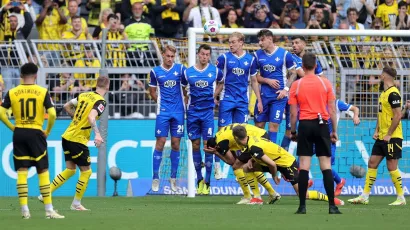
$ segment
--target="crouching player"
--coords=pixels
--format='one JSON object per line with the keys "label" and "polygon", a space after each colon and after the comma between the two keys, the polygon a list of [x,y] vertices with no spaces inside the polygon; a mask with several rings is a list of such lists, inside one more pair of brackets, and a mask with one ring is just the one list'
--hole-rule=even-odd
{"label": "crouching player", "polygon": [[[251,158],[248,152],[240,152],[244,148],[236,143],[232,133],[233,127],[240,126],[247,130],[251,134],[256,136],[269,138],[269,134],[265,130],[252,125],[234,123],[219,130],[216,134],[215,138],[209,138],[207,144],[204,149],[205,152],[216,155],[226,163],[232,166],[236,178],[245,196],[236,204],[263,204],[263,200],[261,198],[258,182],[269,192],[269,204],[272,204],[281,198],[280,194],[276,192],[268,181],[263,173],[259,171],[255,172],[250,172],[245,175],[242,167]],[[252,199],[248,185],[249,183],[254,196]],[[238,155],[235,153],[241,153]]]}
{"label": "crouching player", "polygon": [[[252,159],[244,167],[245,171],[252,172],[250,171],[269,172],[273,175],[275,183],[279,184],[280,180],[276,175],[276,171],[280,172],[285,180],[291,183],[297,195],[298,193],[298,168],[296,158],[278,145],[263,137],[254,136],[242,126],[237,126],[233,128],[233,135],[237,144],[243,147]],[[312,200],[317,200],[328,201],[328,196],[317,191],[312,190],[307,192],[306,198]],[[335,197],[335,205],[344,205],[343,201]]]}

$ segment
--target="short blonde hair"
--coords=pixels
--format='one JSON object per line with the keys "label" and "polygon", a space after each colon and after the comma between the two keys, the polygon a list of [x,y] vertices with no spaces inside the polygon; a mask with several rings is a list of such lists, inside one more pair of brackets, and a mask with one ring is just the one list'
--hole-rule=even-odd
{"label": "short blonde hair", "polygon": [[162,50],[163,55],[167,50],[168,50],[174,53],[175,55],[176,51],[176,47],[171,45],[165,45]]}
{"label": "short blonde hair", "polygon": [[228,38],[234,37],[238,38],[238,40],[243,42],[245,41],[245,37],[244,34],[243,34],[239,32],[234,32],[228,36],[230,37]]}
{"label": "short blonde hair", "polygon": [[109,78],[105,76],[99,76],[97,79],[97,87],[100,88],[107,88],[105,87],[109,86],[110,82]]}

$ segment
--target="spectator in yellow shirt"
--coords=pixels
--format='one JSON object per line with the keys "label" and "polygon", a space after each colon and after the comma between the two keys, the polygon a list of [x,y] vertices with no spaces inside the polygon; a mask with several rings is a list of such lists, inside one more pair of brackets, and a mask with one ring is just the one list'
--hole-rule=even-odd
{"label": "spectator in yellow shirt", "polygon": [[[71,21],[74,16],[78,16],[77,13],[78,13],[79,5],[77,1],[78,0],[69,0],[67,9],[69,10],[65,12],[66,14],[67,22],[66,24],[61,26],[61,34],[65,32],[66,31],[70,31],[72,28],[72,23]],[[81,21],[81,27],[83,31],[89,30],[88,29],[87,22],[84,18],[80,17]]]}
{"label": "spectator in yellow shirt", "polygon": [[392,29],[392,30],[396,29],[396,19],[399,12],[398,9],[398,5],[396,0],[385,0],[385,3],[381,4],[377,7],[376,15],[376,18],[380,18],[383,22],[383,25],[385,29]]}
{"label": "spectator in yellow shirt", "polygon": [[[84,74],[78,73],[74,73],[74,77],[79,83],[79,90],[82,91],[94,91],[96,88],[96,81],[100,74],[96,73],[88,73]],[[76,69],[77,68],[100,68],[101,66],[99,61],[94,55],[92,50],[86,49],[85,53],[86,57],[84,60],[77,60],[75,64]]]}

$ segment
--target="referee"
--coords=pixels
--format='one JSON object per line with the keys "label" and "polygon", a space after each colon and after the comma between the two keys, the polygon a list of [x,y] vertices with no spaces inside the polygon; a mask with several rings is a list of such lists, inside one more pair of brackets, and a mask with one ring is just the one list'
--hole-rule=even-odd
{"label": "referee", "polygon": [[[306,214],[306,194],[308,186],[309,174],[311,159],[314,153],[313,149],[315,146],[315,151],[320,163],[320,167],[322,171],[325,189],[328,196],[329,204],[329,214],[341,214],[334,202],[334,189],[333,178],[331,168],[331,141],[336,142],[338,137],[336,133],[337,127],[335,108],[335,96],[333,92],[331,83],[326,79],[318,76],[314,74],[316,66],[316,56],[311,53],[305,53],[302,58],[302,67],[305,73],[305,76],[292,84],[290,91],[290,96],[289,101],[291,116],[291,139],[298,142],[297,149],[297,154],[299,157],[299,166],[300,170],[299,179],[299,198],[300,202],[298,210],[295,214]],[[330,118],[333,125],[333,131],[329,136],[328,119]],[[296,130],[296,125],[298,113],[299,106],[299,119],[298,136]]]}

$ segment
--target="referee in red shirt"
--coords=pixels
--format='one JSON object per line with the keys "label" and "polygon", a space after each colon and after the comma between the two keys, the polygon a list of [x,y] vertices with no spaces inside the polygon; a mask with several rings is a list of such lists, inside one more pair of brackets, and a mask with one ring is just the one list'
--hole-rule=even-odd
{"label": "referee in red shirt", "polygon": [[[331,169],[331,141],[336,142],[338,137],[336,133],[337,127],[335,108],[335,96],[330,81],[313,74],[316,67],[316,56],[311,53],[305,53],[302,58],[302,67],[305,73],[305,76],[292,84],[290,91],[290,96],[289,100],[291,117],[291,139],[297,142],[297,154],[299,157],[299,166],[300,170],[299,177],[299,196],[300,204],[296,214],[306,214],[306,194],[308,186],[309,174],[311,159],[314,153],[313,149],[315,145],[315,151],[320,163],[320,167],[322,171],[325,189],[328,196],[329,204],[329,214],[341,214],[334,202],[334,186],[333,177]],[[333,132],[329,135],[328,121],[330,117],[333,125]],[[296,131],[296,125],[298,112],[299,107],[299,120],[298,135]]]}

